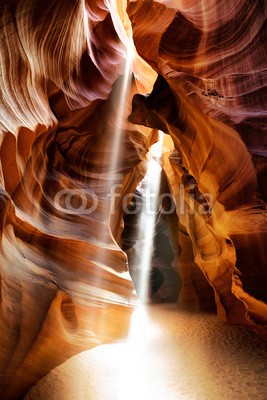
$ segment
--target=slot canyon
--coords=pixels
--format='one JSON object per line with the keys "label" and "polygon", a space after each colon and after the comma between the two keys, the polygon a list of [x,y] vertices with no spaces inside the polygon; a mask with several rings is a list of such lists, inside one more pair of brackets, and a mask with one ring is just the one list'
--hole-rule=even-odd
{"label": "slot canyon", "polygon": [[0,398],[4,400],[75,400],[252,400],[266,400],[267,276],[267,91],[266,0],[1,0],[0,95],[0,221],[1,235],[0,266]]}

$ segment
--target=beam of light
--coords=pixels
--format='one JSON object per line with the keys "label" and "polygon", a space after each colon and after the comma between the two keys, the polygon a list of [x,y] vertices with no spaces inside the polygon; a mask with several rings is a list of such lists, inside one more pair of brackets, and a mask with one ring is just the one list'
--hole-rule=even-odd
{"label": "beam of light", "polygon": [[157,214],[159,189],[160,185],[161,171],[161,167],[158,162],[156,162],[154,158],[159,158],[162,156],[164,133],[159,131],[159,141],[152,146],[148,155],[148,166],[146,175],[140,184],[141,189],[145,186],[145,200],[142,205],[140,223],[140,235],[142,234],[144,238],[138,251],[141,261],[138,269],[140,270],[140,278],[138,294],[142,303],[146,303],[148,301],[149,289],[149,276],[151,267],[151,263],[153,251],[153,237],[155,232],[156,214]]}
{"label": "beam of light", "polygon": [[129,333],[124,349],[123,354],[124,360],[121,362],[126,366],[121,371],[118,390],[118,400],[131,400],[142,399],[144,394],[146,372],[144,362],[144,358],[147,354],[146,346],[149,323],[149,318],[146,310],[143,306],[136,309],[132,315]]}
{"label": "beam of light", "polygon": [[[118,278],[125,280],[132,281],[128,271],[117,273],[114,269],[109,270],[107,263],[110,251],[117,251],[119,256],[120,249],[115,239],[112,234],[110,218],[112,214],[113,200],[112,188],[120,183],[122,176],[120,165],[121,163],[124,138],[124,130],[127,129],[128,120],[127,119],[131,93],[132,75],[132,64],[134,53],[134,46],[132,37],[130,37],[125,48],[124,61],[125,59],[123,74],[114,85],[110,119],[112,123],[112,130],[108,131],[111,137],[107,138],[110,147],[107,152],[103,157],[106,157],[105,162],[108,166],[107,172],[104,178],[105,179],[102,194],[101,224],[98,230],[98,249],[97,261],[95,264],[97,268],[108,271],[117,276],[114,281]],[[109,282],[102,280],[101,276],[102,272],[95,275],[91,291],[97,301],[98,299],[106,304],[110,303],[128,305],[136,302],[136,299],[127,298],[122,294],[117,294],[117,289],[115,284],[113,289],[109,287]],[[99,332],[105,334],[107,328],[110,321],[106,322],[106,318],[101,316],[100,310],[98,321]],[[125,284],[118,279],[118,286]],[[123,260],[119,258],[118,262],[122,264]],[[114,330],[118,329],[114,326]],[[103,185],[103,182],[99,184]]]}
{"label": "beam of light", "polygon": [[[144,359],[149,358],[149,352],[146,348],[148,339],[151,340],[151,334],[157,334],[156,330],[151,329],[148,312],[144,304],[135,309],[132,315],[130,325],[128,336],[123,350],[121,354],[122,357],[120,362],[122,366],[120,375],[119,384],[117,388],[118,392],[117,400],[134,400],[144,398],[144,388],[146,388],[145,380],[147,375]],[[141,276],[138,294],[142,303],[146,303],[148,299],[149,283],[149,274],[153,249],[153,238],[155,229],[156,215],[158,207],[158,198],[160,185],[161,171],[161,167],[155,159],[161,159],[163,148],[164,133],[159,131],[159,140],[151,148],[148,154],[148,166],[145,178],[141,181],[140,186],[147,185],[148,190],[141,210],[140,231],[144,236],[145,240],[142,243],[139,254],[142,261],[139,267],[141,270]]]}
{"label": "beam of light", "polygon": [[112,145],[112,150],[110,162],[110,172],[112,173],[111,178],[112,184],[115,179],[114,173],[117,171],[120,159],[121,144],[121,140],[123,128],[124,123],[126,118],[125,115],[125,108],[127,103],[129,99],[131,84],[132,68],[132,64],[134,53],[133,44],[132,40],[129,40],[129,44],[127,48],[125,67],[125,71],[121,82],[120,83],[119,93],[117,101],[116,112],[117,113],[115,123],[113,144]]}
{"label": "beam of light", "polygon": [[113,187],[115,187],[121,179],[121,170],[120,166],[121,160],[121,156],[123,149],[123,137],[125,126],[127,123],[127,107],[130,101],[131,91],[132,69],[132,63],[134,55],[134,45],[131,37],[128,41],[128,46],[125,55],[125,61],[124,74],[119,79],[117,88],[115,90],[116,94],[113,105],[115,116],[113,124],[111,148],[109,149],[108,160],[109,169],[108,170],[108,177],[106,183],[106,190],[107,196],[106,207],[102,219],[108,223],[108,230],[104,227],[101,233],[102,242],[105,243],[108,235],[117,247],[117,244],[112,234],[110,227],[110,219],[113,212],[114,202],[113,193]]}
{"label": "beam of light", "polygon": [[[149,393],[150,389],[149,379],[151,371],[149,368],[149,364],[153,363],[153,356],[154,352],[152,344],[159,339],[162,334],[161,330],[157,324],[154,324],[149,311],[143,304],[133,312],[128,337],[119,356],[121,355],[119,373],[118,388],[117,386],[118,393],[117,400],[142,400],[150,398]],[[161,380],[164,384],[164,378],[160,377]]]}

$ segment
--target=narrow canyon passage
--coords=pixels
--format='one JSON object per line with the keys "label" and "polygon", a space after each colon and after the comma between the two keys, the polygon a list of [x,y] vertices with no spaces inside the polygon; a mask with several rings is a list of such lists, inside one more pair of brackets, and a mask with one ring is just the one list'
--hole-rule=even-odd
{"label": "narrow canyon passage", "polygon": [[103,345],[77,355],[53,370],[30,389],[24,400],[200,400],[265,400],[267,391],[266,373],[267,369],[266,348],[259,337],[244,327],[227,325],[219,321],[215,315],[206,313],[192,313],[179,310],[172,304],[148,306],[147,315],[137,310],[133,318],[134,338],[108,345]]}
{"label": "narrow canyon passage", "polygon": [[266,400],[266,355],[264,346],[267,330],[267,103],[266,0],[246,1],[206,0],[1,0],[0,7],[0,400],[7,400],[148,400]]}

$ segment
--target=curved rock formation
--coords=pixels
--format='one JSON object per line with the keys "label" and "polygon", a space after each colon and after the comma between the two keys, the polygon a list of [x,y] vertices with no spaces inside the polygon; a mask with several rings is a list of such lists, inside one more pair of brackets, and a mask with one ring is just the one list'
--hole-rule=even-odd
{"label": "curved rock formation", "polygon": [[[266,199],[264,193],[263,159],[266,154],[266,140],[263,135],[266,128],[266,111],[264,107],[264,90],[266,73],[265,10],[262,3],[252,3],[249,8],[246,3],[241,1],[229,11],[228,3],[211,1],[207,2],[195,1],[188,7],[186,2],[158,1],[129,1],[127,9],[132,23],[134,40],[138,52],[160,75],[150,96],[135,95],[130,120],[135,123],[143,124],[169,133],[180,156],[179,160],[175,157],[165,158],[164,168],[177,205],[185,202],[185,209],[178,210],[179,217],[192,242],[195,261],[214,290],[218,313],[223,319],[240,323],[267,322],[266,294],[267,274],[266,245],[267,241],[266,218]],[[199,201],[198,196],[184,181],[188,173],[194,178],[195,186],[202,199],[206,199],[211,212],[205,212]],[[181,262],[178,268],[188,270]],[[190,213],[190,203],[193,204],[194,212]],[[261,162],[254,156],[261,155]],[[257,167],[260,176],[257,181]],[[159,18],[164,22],[158,25]],[[184,190],[181,198],[181,186]],[[150,46],[144,45],[149,40]]]}
{"label": "curved rock formation", "polygon": [[[119,128],[116,113],[117,101],[123,83],[119,77],[124,73],[126,48],[114,27],[114,5],[101,2],[63,1],[45,3],[34,1],[6,2],[2,3],[1,96],[1,239],[1,338],[0,342],[1,398],[18,398],[36,380],[77,352],[104,342],[110,341],[127,333],[132,307],[137,303],[133,291],[134,287],[127,273],[127,258],[115,241],[121,230],[122,211],[110,216],[110,203],[115,202],[116,211],[124,192],[133,190],[143,173],[145,166],[138,166],[149,146],[149,129],[146,137],[127,122],[127,116],[130,112],[130,97],[125,100],[123,124]],[[110,164],[114,136],[117,129],[121,129],[121,151],[125,156],[111,171]],[[111,191],[113,184],[117,188],[116,195]]]}
{"label": "curved rock formation", "polygon": [[[266,155],[266,113],[264,109],[266,80],[265,1],[247,2],[240,0],[231,6],[224,0],[192,1],[189,8],[186,1],[140,0],[127,2],[128,20],[125,0],[52,0],[48,3],[35,0],[3,0],[1,4],[0,105],[0,159],[1,265],[0,354],[0,396],[4,399],[19,399],[32,383],[75,353],[126,334],[132,309],[138,302],[129,276],[122,234],[124,226],[122,207],[124,196],[135,191],[146,171],[146,153],[157,138],[157,128],[169,134],[172,138],[163,156],[163,169],[177,209],[166,219],[171,247],[175,258],[172,262],[182,281],[178,302],[181,307],[193,309],[214,309],[214,298],[219,316],[231,322],[253,325],[266,323]],[[133,80],[126,76],[128,57],[133,55]],[[161,300],[160,287],[155,284],[152,295]],[[130,55],[132,28],[136,50]],[[160,75],[150,96],[141,96],[151,90],[158,73]],[[128,117],[133,96],[133,109],[129,122]]]}

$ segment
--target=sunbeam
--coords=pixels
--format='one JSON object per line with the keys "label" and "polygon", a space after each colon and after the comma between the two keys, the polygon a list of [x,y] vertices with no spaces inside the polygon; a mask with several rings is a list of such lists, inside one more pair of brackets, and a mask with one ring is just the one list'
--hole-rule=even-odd
{"label": "sunbeam", "polygon": [[140,255],[141,263],[138,269],[141,271],[138,291],[139,297],[142,303],[146,303],[148,299],[149,285],[149,275],[151,267],[151,262],[153,251],[153,238],[155,230],[155,226],[159,192],[161,172],[161,166],[155,159],[160,159],[163,149],[164,132],[159,132],[159,141],[152,146],[148,155],[148,166],[146,175],[140,184],[140,188],[144,193],[145,200],[142,205],[140,223],[140,235],[144,235],[144,240],[141,241],[141,245],[138,251]]}

